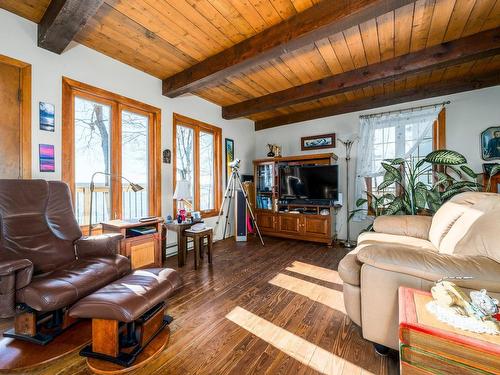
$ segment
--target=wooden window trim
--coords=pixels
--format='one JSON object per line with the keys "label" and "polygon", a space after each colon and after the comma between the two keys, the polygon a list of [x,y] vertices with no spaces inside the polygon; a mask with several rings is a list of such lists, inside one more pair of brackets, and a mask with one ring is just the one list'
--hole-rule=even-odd
{"label": "wooden window trim", "polygon": [[[174,112],[173,117],[173,191],[175,191],[176,183],[176,176],[177,130],[177,125],[188,127],[194,130],[194,135],[193,144],[195,149],[194,154],[194,166],[195,170],[194,177],[194,209],[199,211],[200,203],[199,182],[199,152],[197,152],[199,145],[199,131],[206,131],[214,134],[214,209],[204,211],[200,211],[204,218],[217,216],[220,205],[222,201],[222,129],[218,127],[175,113]],[[174,198],[173,203],[174,212],[176,210],[177,202]]]}
{"label": "wooden window trim", "polygon": [[[128,110],[140,114],[147,115],[149,119],[148,149],[149,155],[149,211],[151,215],[161,216],[161,109],[93,86],[63,77],[62,82],[62,139],[74,140],[74,100],[76,96],[110,105],[112,112],[112,119],[110,128],[111,136],[111,153],[121,155],[121,110]],[[74,203],[76,198],[75,189],[75,168],[74,164],[75,154],[75,148],[74,141],[62,143],[62,178],[70,187]],[[122,218],[122,194],[112,194],[112,207],[111,218]],[[112,159],[111,171],[114,176],[121,171],[121,157],[116,157]],[[122,180],[118,178],[112,178],[112,191],[122,191]]]}
{"label": "wooden window trim", "polygon": [[20,141],[21,175],[20,177],[24,179],[30,179],[32,175],[32,163],[31,120],[31,108],[32,104],[31,93],[32,68],[30,64],[24,62],[4,55],[0,55],[0,63],[10,65],[20,69],[21,104],[20,109],[20,133],[21,137]]}

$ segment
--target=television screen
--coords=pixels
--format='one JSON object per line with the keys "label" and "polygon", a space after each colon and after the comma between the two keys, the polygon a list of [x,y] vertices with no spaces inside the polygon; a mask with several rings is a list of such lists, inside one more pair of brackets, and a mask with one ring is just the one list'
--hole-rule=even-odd
{"label": "television screen", "polygon": [[280,168],[280,195],[281,199],[297,199],[326,200],[333,201],[338,200],[338,165],[321,165],[319,166],[287,166]]}

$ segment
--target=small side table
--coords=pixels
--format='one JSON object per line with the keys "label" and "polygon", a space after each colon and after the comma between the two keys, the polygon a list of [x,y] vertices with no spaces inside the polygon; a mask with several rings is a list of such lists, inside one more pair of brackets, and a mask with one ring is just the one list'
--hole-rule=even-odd
{"label": "small side table", "polygon": [[491,373],[496,374],[500,373],[500,336],[481,334],[460,330],[440,321],[426,309],[425,305],[432,300],[431,293],[409,288],[399,287],[399,326],[401,369],[401,375],[432,374],[468,374]]}
{"label": "small side table", "polygon": [[174,222],[165,224],[166,228],[171,231],[175,232],[177,236],[178,248],[178,254],[177,252],[178,260],[178,266],[180,267],[184,266],[187,255],[187,239],[185,235],[185,230],[190,228],[194,223],[182,223],[180,224],[174,221]]}
{"label": "small side table", "polygon": [[213,228],[208,228],[202,231],[193,231],[189,229],[185,230],[185,236],[193,239],[194,247],[194,268],[197,269],[200,262],[200,257],[202,260],[203,256],[204,239],[207,238],[207,247],[208,261],[210,265],[212,262],[212,254],[213,232]]}

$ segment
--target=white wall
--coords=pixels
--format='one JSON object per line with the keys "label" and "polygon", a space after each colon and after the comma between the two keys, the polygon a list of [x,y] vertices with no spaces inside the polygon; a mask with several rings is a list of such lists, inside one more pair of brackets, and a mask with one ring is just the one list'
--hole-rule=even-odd
{"label": "white wall", "polygon": [[[256,132],[256,158],[265,157],[267,150],[266,143],[282,144],[284,156],[315,153],[311,151],[305,152],[300,151],[300,137],[305,136],[335,132],[338,138],[344,139],[359,133],[359,115],[413,107],[447,101],[452,101],[447,107],[446,130],[447,148],[455,150],[463,154],[467,159],[470,166],[477,172],[482,172],[482,162],[480,148],[480,132],[491,126],[500,126],[500,86],[418,101],[374,109],[303,122]],[[322,150],[318,152],[334,152],[339,156],[340,174],[340,191],[345,193],[346,184],[345,169],[345,151],[343,146],[337,141],[337,148],[329,150]],[[350,193],[352,198],[351,208],[355,199],[353,195],[357,147],[353,147],[351,166]],[[345,238],[346,233],[345,226],[346,212],[345,208],[338,214],[337,227],[339,238]],[[356,236],[360,229],[366,228],[366,223],[353,222],[351,227],[352,239]]]}
{"label": "white wall", "polygon": [[[62,77],[65,76],[142,102],[158,107],[162,110],[162,149],[172,149],[172,117],[174,112],[220,127],[224,130],[222,136],[235,140],[235,157],[242,159],[242,173],[252,173],[252,160],[254,156],[254,124],[248,120],[222,120],[220,107],[195,96],[188,96],[172,99],[161,95],[161,81],[158,79],[79,44],[73,42],[61,56],[37,47],[37,25],[0,8],[0,54],[21,60],[32,65],[32,138],[33,178],[61,179],[61,115]],[[56,153],[56,173],[39,173],[38,156],[38,147],[40,143],[54,144]],[[162,215],[172,213],[172,164],[162,164]],[[54,133],[39,130],[38,105],[40,101],[55,104],[56,128]]]}

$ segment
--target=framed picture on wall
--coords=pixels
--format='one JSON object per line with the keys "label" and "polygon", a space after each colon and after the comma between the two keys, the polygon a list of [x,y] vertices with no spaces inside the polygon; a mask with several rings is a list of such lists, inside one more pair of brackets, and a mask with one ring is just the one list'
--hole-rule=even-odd
{"label": "framed picture on wall", "polygon": [[500,126],[496,126],[494,127],[490,127],[485,130],[481,133],[481,144],[482,160],[493,160],[500,159]]}
{"label": "framed picture on wall", "polygon": [[53,132],[55,131],[55,106],[52,104],[43,102],[39,102],[39,126],[41,130]]}
{"label": "framed picture on wall", "polygon": [[225,155],[226,175],[226,186],[231,174],[231,168],[229,165],[233,160],[234,162],[234,140],[227,138],[225,138]]}
{"label": "framed picture on wall", "polygon": [[43,144],[39,144],[39,168],[40,172],[55,172],[55,158],[54,145]]}
{"label": "framed picture on wall", "polygon": [[313,136],[303,137],[301,139],[301,150],[303,151],[319,149],[332,148],[336,148],[336,136],[334,132],[329,134],[325,134]]}

